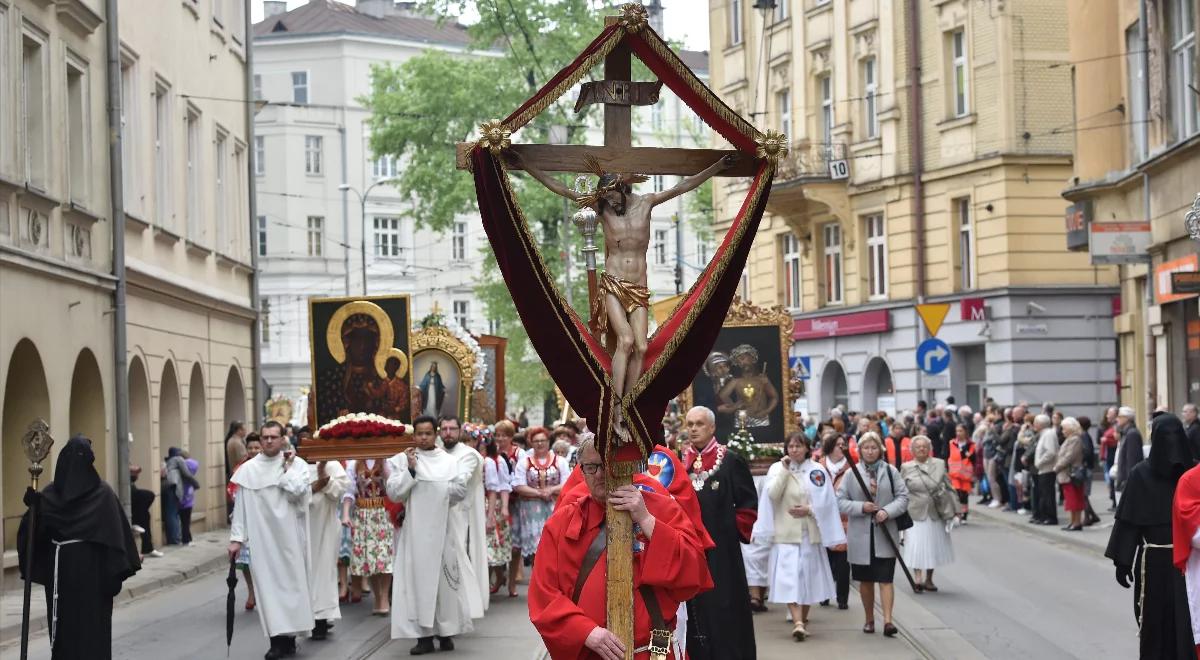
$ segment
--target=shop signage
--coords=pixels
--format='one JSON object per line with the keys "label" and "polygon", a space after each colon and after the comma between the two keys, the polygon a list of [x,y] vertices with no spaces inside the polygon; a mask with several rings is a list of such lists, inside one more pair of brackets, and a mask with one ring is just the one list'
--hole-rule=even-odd
{"label": "shop signage", "polygon": [[1173,289],[1173,273],[1191,273],[1200,271],[1200,258],[1195,254],[1191,254],[1184,257],[1164,262],[1155,267],[1155,300],[1157,304],[1170,303],[1195,297],[1196,293],[1181,293]]}
{"label": "shop signage", "polygon": [[1200,272],[1192,271],[1190,272],[1175,272],[1171,274],[1171,290],[1173,294],[1182,294],[1189,295],[1200,294]]}
{"label": "shop signage", "polygon": [[961,316],[960,320],[965,321],[986,321],[987,319],[984,302],[984,298],[964,298],[960,300],[960,310]]}
{"label": "shop signage", "polygon": [[890,331],[890,314],[888,310],[874,310],[848,314],[811,318],[797,319],[794,324],[793,339],[798,340],[818,339],[876,333]]}
{"label": "shop signage", "polygon": [[1068,250],[1077,251],[1087,249],[1089,244],[1089,235],[1088,228],[1092,218],[1092,202],[1088,200],[1079,202],[1067,207],[1065,218],[1066,230],[1066,242]]}
{"label": "shop signage", "polygon": [[1091,264],[1096,265],[1110,265],[1146,263],[1147,251],[1151,243],[1151,224],[1142,222],[1119,222],[1117,223],[1090,223],[1089,228]]}

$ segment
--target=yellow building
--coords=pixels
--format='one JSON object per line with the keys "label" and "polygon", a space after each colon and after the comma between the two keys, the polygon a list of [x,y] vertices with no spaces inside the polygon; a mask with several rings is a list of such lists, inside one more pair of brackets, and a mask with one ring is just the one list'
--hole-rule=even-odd
{"label": "yellow building", "polygon": [[[1197,5],[1195,0],[1149,0],[1143,4],[1148,17],[1143,24],[1139,0],[1077,0],[1068,3],[1070,60],[1074,61],[1075,114],[1078,124],[1074,174],[1063,194],[1080,209],[1078,225],[1083,238],[1106,223],[1150,223],[1148,246],[1143,252],[1153,263],[1120,266],[1121,312],[1114,324],[1119,346],[1120,402],[1135,407],[1141,421],[1158,405],[1178,411],[1185,402],[1200,400],[1200,319],[1195,294],[1174,294],[1171,285],[1171,271],[1198,270],[1197,245],[1186,235],[1184,218],[1200,190],[1200,123],[1197,116]],[[1147,272],[1152,272],[1152,303],[1147,304]],[[1092,257],[1103,257],[1103,245],[1093,240]],[[1081,240],[1077,247],[1088,253],[1089,243]]]}
{"label": "yellow building", "polygon": [[[772,10],[757,9],[747,0],[710,0],[711,77],[714,89],[758,126],[787,133],[792,151],[778,171],[768,208],[743,281],[743,295],[758,305],[784,305],[797,318],[792,357],[808,357],[812,375],[802,407],[817,412],[841,403],[852,409],[904,409],[950,396],[976,409],[990,396],[1000,403],[1053,401],[1071,412],[1093,414],[1115,399],[1112,312],[1117,279],[1112,267],[1092,268],[1086,255],[1066,253],[1062,184],[1071,174],[1072,125],[1066,0],[778,0]],[[913,307],[919,301],[951,305],[937,337],[949,345],[949,367],[935,376],[918,370],[916,350],[927,336]],[[718,227],[735,213],[745,187],[735,182],[714,188]],[[934,350],[927,365],[933,372],[946,355]]]}
{"label": "yellow building", "polygon": [[[100,0],[0,0],[0,438],[0,494],[4,567],[15,566],[16,529],[24,509],[22,494],[30,482],[20,436],[35,417],[46,419],[56,440],[43,480],[52,477],[55,457],[75,432],[92,438],[98,473],[116,489],[125,466],[118,462],[118,442],[129,442],[130,461],[144,468],[136,486],[159,493],[161,463],[170,446],[185,448],[201,463],[192,524],[196,531],[225,525],[225,424],[252,417],[254,321],[248,186],[250,130],[246,110],[245,4],[239,0],[122,3],[119,15],[123,194],[127,327],[126,373],[120,373],[115,356],[113,202],[110,174],[106,17]],[[117,382],[128,386],[129,435],[117,433]],[[151,508],[156,546],[163,542],[158,503]]]}

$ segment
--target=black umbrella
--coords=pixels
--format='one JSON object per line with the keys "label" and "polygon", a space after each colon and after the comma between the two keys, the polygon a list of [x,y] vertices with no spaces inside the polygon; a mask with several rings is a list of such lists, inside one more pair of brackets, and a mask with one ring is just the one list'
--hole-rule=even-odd
{"label": "black umbrella", "polygon": [[231,556],[230,561],[229,572],[226,581],[228,588],[226,607],[226,628],[227,650],[227,657],[229,657],[234,627],[235,605],[236,595],[235,590],[238,583],[236,572],[236,558]]}

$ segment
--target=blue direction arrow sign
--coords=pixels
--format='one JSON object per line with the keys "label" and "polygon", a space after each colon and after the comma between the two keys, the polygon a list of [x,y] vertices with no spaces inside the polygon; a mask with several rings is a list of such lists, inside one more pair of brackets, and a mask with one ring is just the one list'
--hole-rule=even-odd
{"label": "blue direction arrow sign", "polygon": [[942,340],[935,338],[929,338],[920,344],[916,353],[916,359],[918,367],[927,374],[936,375],[945,371],[950,364],[951,352],[949,346]]}

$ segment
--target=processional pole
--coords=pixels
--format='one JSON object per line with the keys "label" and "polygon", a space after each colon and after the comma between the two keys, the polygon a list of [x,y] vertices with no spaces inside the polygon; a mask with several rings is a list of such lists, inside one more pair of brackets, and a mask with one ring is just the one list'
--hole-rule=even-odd
{"label": "processional pole", "polygon": [[[30,608],[34,561],[35,541],[37,534],[37,515],[40,501],[34,496],[29,505],[29,514],[26,538],[21,632],[20,659],[27,660],[28,653]],[[49,432],[49,425],[39,417],[31,423],[21,441],[23,449],[30,464],[28,468],[31,478],[31,488],[36,492],[39,487],[39,479],[43,471],[42,461],[46,459],[54,442]]]}
{"label": "processional pole", "polygon": [[[582,250],[584,254],[588,286],[588,310],[594,303],[598,293],[596,254],[598,250],[595,240],[598,224],[598,217],[595,211],[589,207],[583,207],[576,212],[573,217],[573,222],[581,232],[585,240]],[[575,193],[585,194],[590,191],[586,176],[581,176],[576,179]],[[590,318],[588,325],[590,330],[594,336],[598,330],[596,319]]]}

